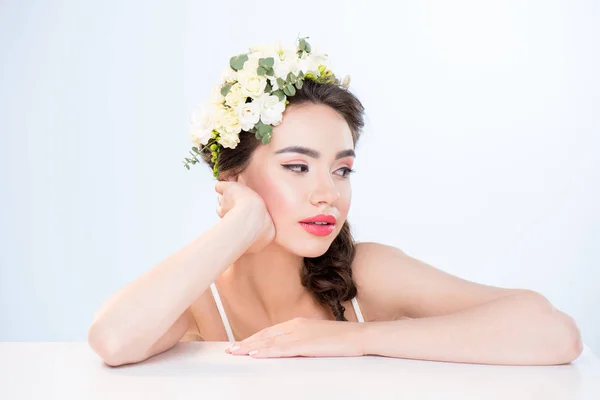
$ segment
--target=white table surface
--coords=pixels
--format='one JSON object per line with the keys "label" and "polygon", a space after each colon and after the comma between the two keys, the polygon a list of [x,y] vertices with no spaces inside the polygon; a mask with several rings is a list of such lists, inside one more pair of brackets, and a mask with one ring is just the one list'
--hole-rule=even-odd
{"label": "white table surface", "polygon": [[0,342],[0,399],[146,399],[370,399],[374,398],[423,399],[600,399],[600,359],[586,347],[582,355],[571,364],[555,366],[507,366],[438,362],[371,356],[353,357],[254,359],[247,356],[234,356],[223,352],[230,344],[226,342],[182,342],[165,352],[140,363],[114,367],[107,366],[84,342],[63,343],[59,342]]}

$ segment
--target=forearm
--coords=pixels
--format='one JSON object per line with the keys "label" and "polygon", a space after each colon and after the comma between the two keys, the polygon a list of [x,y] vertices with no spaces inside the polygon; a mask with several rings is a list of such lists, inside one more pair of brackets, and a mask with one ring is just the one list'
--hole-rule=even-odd
{"label": "forearm", "polygon": [[216,278],[248,248],[253,238],[251,214],[236,214],[232,211],[224,216],[216,225],[180,250],[176,252],[110,297],[96,314],[88,333],[89,343],[116,353],[126,350],[129,355],[142,354],[165,333],[178,318],[209,286]]}
{"label": "forearm", "polygon": [[581,341],[577,327],[570,317],[556,309],[543,297],[527,294],[505,297],[480,306],[452,314],[425,318],[391,321],[379,321],[367,323],[362,339],[365,354],[404,358],[438,361],[490,364],[519,365],[549,365],[567,363],[571,361],[581,353]]}

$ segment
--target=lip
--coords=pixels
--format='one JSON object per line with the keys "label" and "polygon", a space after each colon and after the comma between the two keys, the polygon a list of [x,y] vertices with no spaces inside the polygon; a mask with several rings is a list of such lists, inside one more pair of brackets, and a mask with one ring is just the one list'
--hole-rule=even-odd
{"label": "lip", "polygon": [[313,217],[302,220],[300,223],[317,222],[326,222],[332,225],[336,225],[336,219],[335,217],[331,215],[320,214]]}
{"label": "lip", "polygon": [[314,235],[319,236],[325,236],[329,235],[333,232],[335,228],[335,224],[323,225],[319,225],[311,224],[303,222],[300,222],[300,224],[305,231]]}

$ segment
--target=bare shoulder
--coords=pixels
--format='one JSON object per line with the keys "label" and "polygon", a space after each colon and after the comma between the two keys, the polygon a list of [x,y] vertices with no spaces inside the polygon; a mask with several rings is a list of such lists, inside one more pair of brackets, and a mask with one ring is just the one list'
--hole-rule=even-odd
{"label": "bare shoulder", "polygon": [[385,253],[392,251],[400,255],[405,254],[402,250],[379,243],[373,242],[361,242],[356,244],[355,249],[355,255],[352,264],[352,270],[353,278],[358,290],[357,299],[366,322],[375,321],[382,321],[400,319],[404,318],[402,313],[394,310],[386,305],[381,296],[381,292],[382,288],[380,283],[384,278],[382,275],[383,271],[378,266],[386,255]]}
{"label": "bare shoulder", "polygon": [[480,305],[508,295],[527,293],[534,293],[530,290],[502,288],[469,281],[448,273],[413,257],[397,247],[374,242],[357,243],[352,268],[353,277],[359,292],[357,298],[368,310],[367,314],[379,316],[370,320],[413,318],[418,318],[449,314]]}

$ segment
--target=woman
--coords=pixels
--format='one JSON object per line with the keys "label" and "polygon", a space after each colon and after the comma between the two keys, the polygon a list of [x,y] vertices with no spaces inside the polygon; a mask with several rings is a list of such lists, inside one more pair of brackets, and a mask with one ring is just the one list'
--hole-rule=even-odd
{"label": "woman", "polygon": [[113,366],[142,361],[187,340],[237,341],[226,353],[262,357],[375,355],[441,361],[518,365],[543,365],[569,363],[583,351],[580,333],[572,318],[553,307],[547,299],[532,290],[499,288],[467,281],[446,273],[412,257],[394,247],[374,242],[354,243],[347,217],[351,202],[351,179],[356,147],[363,125],[363,105],[348,89],[348,78],[341,83],[325,65],[326,55],[314,52],[304,38],[299,40],[296,48],[268,47],[250,49],[249,53],[233,57],[211,100],[193,119],[194,158],[186,158],[186,165],[207,162],[216,178],[219,223],[114,295],[96,315],[89,332],[89,344],[107,364]]}

